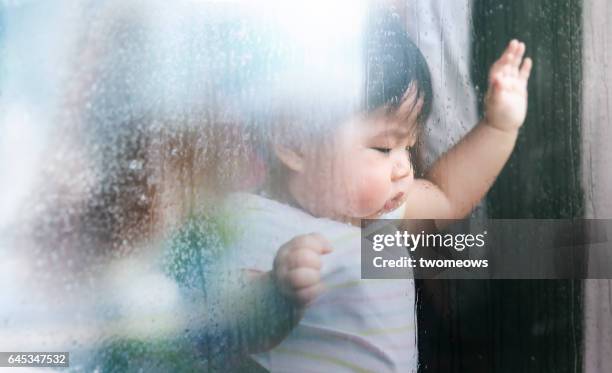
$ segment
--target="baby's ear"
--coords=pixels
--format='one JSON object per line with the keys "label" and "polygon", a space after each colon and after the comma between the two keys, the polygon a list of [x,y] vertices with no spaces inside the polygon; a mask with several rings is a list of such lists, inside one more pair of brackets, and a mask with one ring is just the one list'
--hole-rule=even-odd
{"label": "baby's ear", "polygon": [[291,170],[297,172],[302,172],[304,165],[304,156],[302,152],[298,149],[286,145],[280,144],[274,144],[274,151],[279,160],[287,167]]}

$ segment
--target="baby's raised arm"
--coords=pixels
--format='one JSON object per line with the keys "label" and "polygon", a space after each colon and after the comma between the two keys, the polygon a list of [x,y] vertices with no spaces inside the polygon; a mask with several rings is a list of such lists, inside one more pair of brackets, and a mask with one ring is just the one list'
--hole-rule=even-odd
{"label": "baby's raised arm", "polygon": [[485,101],[485,114],[481,122],[458,143],[439,159],[426,174],[425,179],[416,180],[413,187],[408,191],[406,218],[439,219],[457,219],[465,217],[484,196],[507,161],[514,147],[518,132],[525,118],[527,109],[527,84],[532,64],[531,59],[523,57],[525,50],[525,44],[513,39],[498,60],[491,67],[489,75],[489,85]]}

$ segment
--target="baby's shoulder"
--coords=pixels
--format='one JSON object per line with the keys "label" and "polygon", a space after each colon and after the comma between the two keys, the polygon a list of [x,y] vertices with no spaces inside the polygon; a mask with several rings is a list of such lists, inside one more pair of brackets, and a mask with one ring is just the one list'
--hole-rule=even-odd
{"label": "baby's shoulder", "polygon": [[340,246],[344,246],[350,243],[358,242],[359,228],[328,219],[315,217],[300,209],[260,195],[244,193],[235,193],[228,196],[225,205],[232,213],[238,226],[237,231],[241,232],[237,245],[248,249],[251,253],[256,252],[262,253],[266,252],[275,253],[281,245],[297,236],[315,232],[321,234],[334,243]]}

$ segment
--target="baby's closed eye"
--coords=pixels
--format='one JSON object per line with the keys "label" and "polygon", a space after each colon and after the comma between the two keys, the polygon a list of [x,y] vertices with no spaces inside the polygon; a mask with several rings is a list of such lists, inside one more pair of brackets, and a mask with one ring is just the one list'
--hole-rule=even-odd
{"label": "baby's closed eye", "polygon": [[[390,154],[393,149],[394,148],[382,147],[372,147],[370,148],[384,154]],[[407,146],[403,149],[406,151],[410,152],[411,150],[411,146]]]}
{"label": "baby's closed eye", "polygon": [[370,148],[384,154],[389,154],[391,152],[392,148],[380,147],[372,147]]}

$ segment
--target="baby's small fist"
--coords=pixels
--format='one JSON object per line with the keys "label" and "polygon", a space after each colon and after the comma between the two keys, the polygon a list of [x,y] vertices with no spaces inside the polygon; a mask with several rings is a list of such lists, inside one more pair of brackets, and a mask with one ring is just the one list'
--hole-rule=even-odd
{"label": "baby's small fist", "polygon": [[313,233],[294,237],[293,239],[282,245],[277,254],[274,261],[273,276],[277,286],[284,295],[296,302],[299,307],[304,307],[315,299],[323,290],[320,273],[322,264],[321,261],[321,256],[332,252],[331,246],[327,240],[321,235]]}

